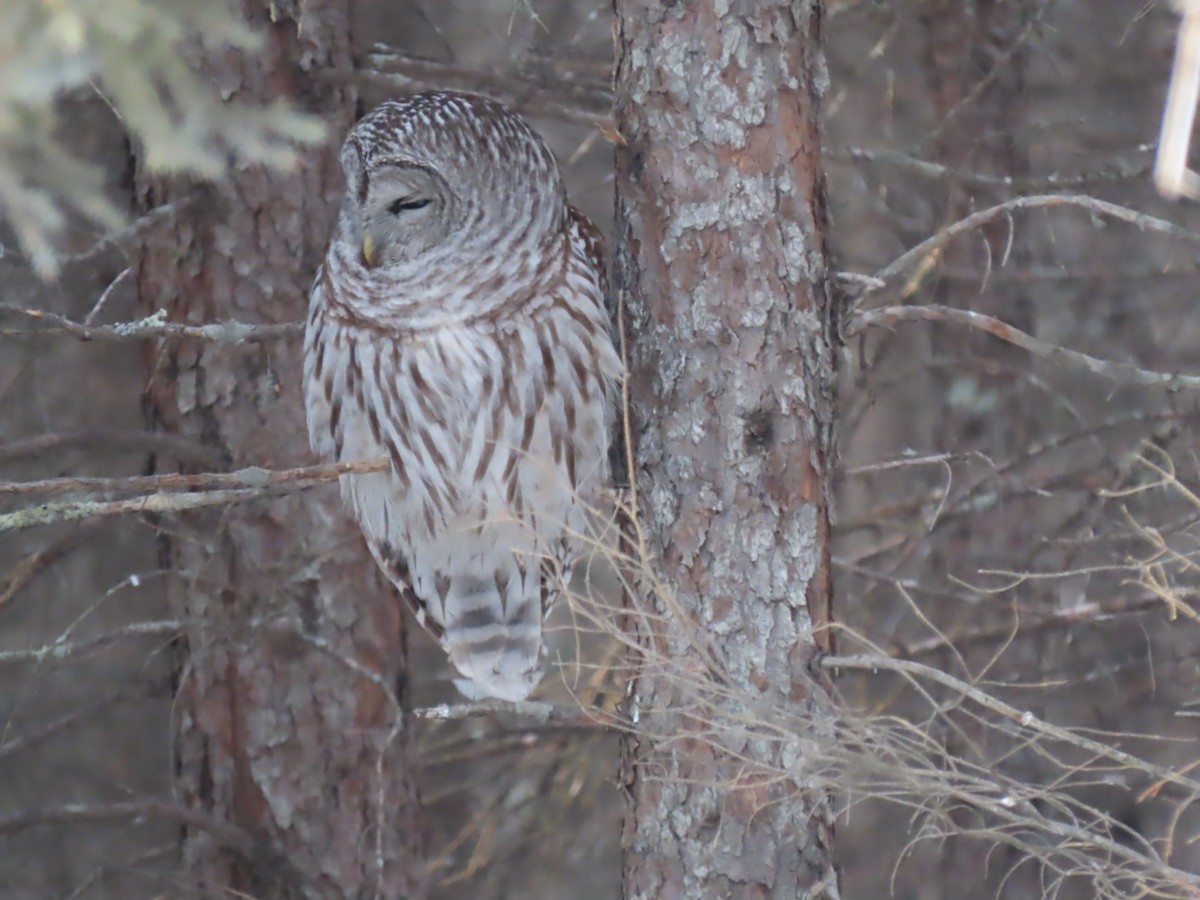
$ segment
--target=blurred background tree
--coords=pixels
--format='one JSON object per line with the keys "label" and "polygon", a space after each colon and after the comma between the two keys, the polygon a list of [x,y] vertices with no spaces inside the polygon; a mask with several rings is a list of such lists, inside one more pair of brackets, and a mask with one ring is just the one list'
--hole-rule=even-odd
{"label": "blurred background tree", "polygon": [[[842,897],[1196,896],[1196,540],[1196,382],[1152,375],[1200,372],[1195,306],[1200,213],[1156,198],[1148,178],[1177,19],[1170,7],[1100,0],[829,2],[825,2],[822,156],[829,183],[831,288],[842,331],[833,563],[840,652],[828,662],[844,714],[821,739],[825,765],[780,773],[834,791]],[[87,519],[4,533],[0,542],[0,893],[12,897],[207,896],[227,886],[253,896],[349,892],[457,897],[621,896],[618,738],[607,728],[625,688],[618,638],[574,610],[562,610],[553,650],[564,666],[543,695],[562,706],[579,699],[594,716],[537,722],[513,714],[400,724],[382,683],[404,674],[406,701],[420,709],[454,699],[439,656],[415,629],[408,650],[329,486],[215,512]],[[0,448],[5,512],[64,498],[19,487],[52,476],[117,478],[294,466],[306,459],[294,389],[299,346],[286,327],[234,343],[166,336],[156,314],[195,326],[229,319],[271,326],[299,320],[337,191],[331,150],[359,111],[396,92],[440,85],[490,93],[530,115],[561,158],[573,200],[596,222],[612,225],[612,9],[592,0],[196,4],[129,0],[10,0],[0,8],[0,285]],[[374,654],[382,659],[375,684],[345,664]],[[367,793],[387,784],[387,822]],[[746,728],[780,727],[772,708]],[[338,696],[344,717],[316,715]],[[309,750],[339,766],[316,772]],[[378,843],[381,825],[406,839]]]}
{"label": "blurred background tree", "polygon": [[252,54],[264,53],[264,34],[250,27],[229,4],[160,0],[105,0],[101,2],[42,2],[18,0],[0,10],[0,208],[28,260],[45,276],[56,270],[69,214],[81,215],[94,226],[114,226],[128,210],[103,189],[110,176],[102,162],[73,151],[63,139],[71,121],[63,97],[90,95],[108,106],[129,134],[148,169],[213,178],[225,171],[231,158],[241,163],[292,166],[299,162],[297,143],[311,143],[323,136],[327,122],[296,112],[280,97],[263,97],[249,104],[237,97],[237,84],[212,82],[199,75],[191,64],[197,54],[217,55],[234,50]]}

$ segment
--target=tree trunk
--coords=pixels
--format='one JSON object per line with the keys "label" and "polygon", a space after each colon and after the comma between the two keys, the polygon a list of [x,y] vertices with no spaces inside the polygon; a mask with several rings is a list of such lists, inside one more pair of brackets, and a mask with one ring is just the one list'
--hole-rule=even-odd
{"label": "tree trunk", "polygon": [[[629,806],[625,834],[626,897],[759,897],[838,896],[830,798],[809,785],[828,717],[826,696],[809,673],[812,659],[830,648],[829,487],[834,409],[836,325],[826,288],[825,207],[817,106],[825,74],[818,2],[739,0],[665,4],[643,0],[616,0],[619,36],[615,115],[623,141],[617,157],[618,287],[626,307],[639,522],[660,586],[631,617],[642,649],[642,669],[630,697],[630,712],[639,726],[624,748]],[[793,741],[755,725],[773,717],[799,724]]]}
{"label": "tree trunk", "polygon": [[[186,649],[176,701],[177,794],[181,801],[250,833],[263,850],[251,859],[218,845],[203,832],[189,832],[184,839],[185,862],[199,882],[217,894],[262,897],[416,897],[424,893],[415,789],[407,775],[404,721],[393,688],[405,668],[401,612],[330,485],[312,492],[165,523],[165,562],[176,575],[171,591],[175,612],[186,624]],[[172,322],[288,322],[304,320],[309,287],[341,194],[336,145],[354,120],[355,99],[347,77],[351,64],[348,0],[245,0],[246,17],[265,37],[254,56],[226,53],[196,61],[223,90],[261,103],[285,99],[328,123],[329,141],[309,151],[294,174],[239,167],[167,225],[145,236],[136,266],[140,295],[148,310],[165,309]],[[288,467],[311,462],[301,406],[301,346],[295,339],[263,344],[168,343],[150,352],[149,407],[159,426],[221,449],[232,466]],[[147,208],[194,194],[196,186],[139,174],[138,195]]]}

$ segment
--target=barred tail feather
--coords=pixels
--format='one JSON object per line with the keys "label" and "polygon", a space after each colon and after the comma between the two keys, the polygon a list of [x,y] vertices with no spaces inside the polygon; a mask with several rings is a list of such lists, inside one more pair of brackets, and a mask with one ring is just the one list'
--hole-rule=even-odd
{"label": "barred tail feather", "polygon": [[451,578],[445,602],[444,643],[452,663],[462,677],[454,683],[467,698],[475,700],[491,697],[511,701],[520,701],[528,697],[542,677],[541,603],[536,592],[530,597],[520,590],[521,580],[511,581],[499,576],[489,581],[472,575]]}

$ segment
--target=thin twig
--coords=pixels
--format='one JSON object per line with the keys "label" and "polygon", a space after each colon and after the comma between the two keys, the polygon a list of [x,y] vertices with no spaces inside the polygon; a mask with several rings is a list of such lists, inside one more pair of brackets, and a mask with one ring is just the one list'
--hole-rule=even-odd
{"label": "thin twig", "polygon": [[86,327],[91,327],[96,319],[104,309],[115,290],[132,272],[132,266],[128,266],[117,275],[103,291],[98,299],[84,319],[82,324]]}
{"label": "thin twig", "polygon": [[151,338],[194,339],[218,343],[258,343],[296,337],[303,333],[304,322],[292,322],[276,324],[252,324],[233,321],[200,325],[193,325],[167,321],[165,311],[161,310],[140,320],[112,325],[98,326],[85,325],[61,315],[38,309],[0,305],[0,314],[19,317],[38,323],[38,327],[0,329],[0,336],[70,335],[84,341],[130,341]]}
{"label": "thin twig", "polygon": [[879,150],[852,147],[842,150],[828,151],[826,158],[834,160],[845,160],[890,166],[934,179],[946,179],[967,184],[1005,188],[1014,192],[1036,190],[1081,188],[1092,184],[1129,180],[1142,177],[1149,173],[1151,168],[1148,161],[1120,170],[1097,170],[1066,175],[1053,173],[1037,176],[1019,176],[997,175],[960,170],[900,151],[883,149]]}
{"label": "thin twig", "polygon": [[[1091,624],[1096,625],[1162,608],[1164,601],[1161,597],[1148,597],[1117,605],[1105,606],[1095,602],[1083,602],[1069,608],[1034,617],[1019,623],[1021,635],[1027,637],[1035,632]],[[1012,634],[1013,626],[1009,621],[998,625],[981,627],[949,636],[939,635],[911,643],[899,643],[893,655],[905,658],[911,658],[953,648],[960,650],[972,645],[1003,640]]]}
{"label": "thin twig", "polygon": [[[1046,194],[1014,198],[970,215],[949,225],[904,253],[875,274],[876,278],[888,282],[927,258],[957,237],[1017,210],[1048,208],[1065,206],[1078,208],[1102,216],[1125,222],[1141,230],[1159,233],[1195,245],[1200,245],[1200,233],[1160,218],[1086,195],[1070,194]],[[876,292],[878,288],[868,287],[859,298],[864,297]]]}
{"label": "thin twig", "polygon": [[0,650],[0,666],[40,662],[47,659],[60,660],[87,654],[127,639],[150,637],[171,638],[182,633],[185,624],[176,620],[134,622],[113,630],[88,638],[72,642],[61,638],[56,641],[33,648],[6,650]]}
{"label": "thin twig", "polygon": [[1147,761],[1117,748],[1089,738],[1077,732],[1056,726],[1037,717],[1031,711],[1019,710],[969,683],[935,668],[917,662],[873,654],[858,654],[824,657],[819,661],[823,668],[868,671],[889,671],[907,675],[911,680],[921,679],[934,682],[1038,735],[1073,746],[1098,758],[1113,761],[1128,768],[1186,789],[1193,796],[1200,796],[1200,782]]}
{"label": "thin twig", "polygon": [[[896,459],[885,460],[845,469],[842,473],[843,477],[852,477],[865,474],[882,472],[896,469],[930,465],[941,465],[949,462],[972,458],[974,454],[948,453],[943,453],[907,456]],[[4,488],[0,484],[0,491]]]}
{"label": "thin twig", "polygon": [[1171,390],[1200,389],[1200,376],[1147,370],[1129,363],[1101,359],[1038,339],[994,317],[977,312],[938,305],[877,307],[857,313],[849,319],[845,329],[848,336],[853,336],[872,326],[892,326],[901,322],[923,321],[955,324],[977,329],[1023,349],[1035,356],[1060,364],[1081,367],[1095,374],[1107,377],[1115,383],[1163,387]]}

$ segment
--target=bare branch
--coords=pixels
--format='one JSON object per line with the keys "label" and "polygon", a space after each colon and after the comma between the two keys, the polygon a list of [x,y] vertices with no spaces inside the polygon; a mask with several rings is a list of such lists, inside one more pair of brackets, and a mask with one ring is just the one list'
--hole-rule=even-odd
{"label": "bare branch", "polygon": [[1200,376],[1147,370],[1124,362],[1104,360],[1038,339],[994,317],[977,312],[938,305],[892,306],[861,311],[852,316],[846,326],[846,334],[853,336],[872,326],[892,326],[901,322],[925,321],[960,325],[983,331],[1001,340],[1019,347],[1036,356],[1058,364],[1080,367],[1120,384],[1126,384],[1163,387],[1172,390],[1200,390]]}
{"label": "bare branch", "polygon": [[148,637],[171,638],[182,633],[185,623],[175,620],[162,620],[130,623],[120,628],[92,637],[72,642],[61,639],[35,648],[7,650],[0,651],[0,666],[40,662],[47,659],[61,660],[90,653],[126,639]]}
{"label": "bare branch", "polygon": [[1122,750],[1044,721],[1029,711],[1019,710],[969,683],[933,667],[912,661],[874,654],[859,654],[823,657],[820,662],[823,668],[877,672],[881,670],[903,674],[911,680],[920,679],[936,683],[1007,719],[1015,725],[1041,737],[1055,740],[1082,750],[1098,759],[1105,759],[1184,789],[1192,796],[1200,796],[1200,783],[1181,774],[1154,764]]}
{"label": "bare branch", "polygon": [[[1111,621],[1122,617],[1139,615],[1164,606],[1164,598],[1155,596],[1112,605],[1104,605],[1094,602],[1082,602],[1065,609],[1041,615],[1019,622],[1021,636],[1027,637],[1036,632]],[[1013,622],[976,628],[953,635],[952,639],[941,634],[913,642],[898,641],[893,655],[908,659],[951,649],[962,651],[965,647],[983,643],[1007,640],[1013,633]]]}
{"label": "bare branch", "polygon": [[126,266],[109,284],[103,291],[88,313],[84,318],[83,325],[89,328],[106,307],[108,302],[117,288],[133,271],[132,266]]}
{"label": "bare branch", "polygon": [[[171,475],[126,479],[58,479],[31,483],[55,493],[60,485],[67,490],[74,490],[91,482],[104,482],[111,489],[130,482],[168,488],[158,492],[121,500],[105,500],[101,497],[31,507],[0,515],[0,533],[42,525],[134,513],[169,513],[232,504],[299,491],[337,480],[341,475],[374,473],[386,470],[390,463],[385,457],[361,462],[328,464],[275,471],[254,467],[227,474]],[[202,490],[178,490],[197,486]],[[9,493],[27,493],[11,489]]]}
{"label": "bare branch", "polygon": [[19,317],[38,323],[38,327],[0,329],[0,336],[71,335],[83,341],[129,341],[153,338],[193,339],[219,343],[256,343],[297,337],[303,333],[304,324],[300,322],[273,324],[252,324],[233,321],[203,325],[192,325],[167,321],[163,309],[138,321],[102,326],[85,325],[55,313],[37,309],[0,305],[0,314]]}
{"label": "bare branch", "polygon": [[900,151],[883,149],[879,150],[853,147],[826,153],[825,159],[860,162],[893,167],[934,179],[946,179],[967,184],[1005,188],[1014,192],[1037,190],[1078,188],[1093,184],[1124,181],[1143,177],[1151,171],[1149,159],[1140,163],[1119,165],[1109,169],[1088,171],[1066,175],[1050,173],[1044,175],[1018,177],[960,170]]}
{"label": "bare branch", "polygon": [[[1194,245],[1200,245],[1200,232],[1193,231],[1169,221],[1087,195],[1065,194],[1047,194],[1014,198],[970,215],[944,228],[901,255],[875,274],[876,278],[887,282],[926,259],[955,238],[1018,210],[1058,207],[1062,206],[1073,207],[1132,225],[1140,230],[1158,233]],[[874,293],[879,289],[872,286],[863,292],[862,298]]]}

